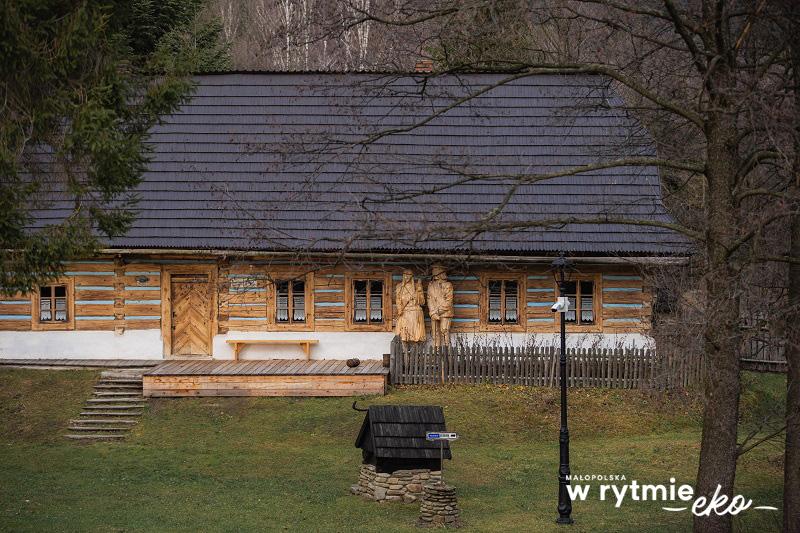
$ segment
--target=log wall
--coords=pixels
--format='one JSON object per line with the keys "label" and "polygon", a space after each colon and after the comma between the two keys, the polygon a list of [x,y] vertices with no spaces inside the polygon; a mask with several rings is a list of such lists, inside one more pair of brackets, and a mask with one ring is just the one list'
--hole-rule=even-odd
{"label": "log wall", "polygon": [[[356,327],[348,326],[347,314],[350,308],[346,300],[348,279],[366,273],[373,275],[382,271],[393,306],[395,285],[401,278],[403,267],[369,264],[352,264],[327,267],[318,265],[298,266],[245,262],[209,261],[204,264],[215,263],[218,269],[217,334],[233,330],[360,331]],[[65,275],[74,282],[74,330],[95,330],[156,329],[161,328],[162,300],[161,278],[164,267],[181,261],[164,258],[131,261],[110,258],[69,264]],[[556,331],[556,322],[549,308],[556,295],[556,286],[551,273],[544,266],[512,269],[499,267],[460,271],[451,270],[449,277],[454,286],[455,315],[452,326],[454,332],[504,331],[505,327],[485,324],[481,317],[487,279],[512,276],[520,282],[520,325],[507,327],[508,331],[528,333],[552,333]],[[580,275],[595,281],[595,303],[596,325],[589,327],[572,325],[571,332],[640,333],[649,330],[651,313],[651,290],[633,267],[580,266]],[[307,281],[306,323],[297,325],[276,324],[269,311],[274,308],[271,291],[271,279],[285,279],[288,277],[303,277]],[[32,308],[30,295],[0,296],[0,330],[21,331],[32,329]],[[397,310],[385,307],[386,322],[372,331],[392,331]],[[417,274],[426,284],[430,277]]]}

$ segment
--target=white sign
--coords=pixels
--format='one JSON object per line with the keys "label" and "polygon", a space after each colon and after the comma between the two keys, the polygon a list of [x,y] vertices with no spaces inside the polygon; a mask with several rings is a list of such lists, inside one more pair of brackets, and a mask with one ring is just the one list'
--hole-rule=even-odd
{"label": "white sign", "polygon": [[[687,484],[677,485],[676,478],[671,477],[668,484],[639,484],[636,479],[629,481],[622,475],[623,483],[601,484],[593,491],[591,484],[570,484],[566,487],[571,501],[587,501],[591,492],[598,492],[600,501],[612,500],[617,509],[629,501],[643,502],[650,501],[661,502],[663,511],[674,512],[689,511],[696,516],[727,515],[736,515],[749,509],[768,511],[779,511],[776,507],[767,505],[753,506],[753,500],[741,495],[727,495],[721,493],[721,486],[718,484],[712,496],[696,495],[692,486]],[[568,482],[580,480],[581,476],[569,476]],[[583,476],[591,480],[591,476]]]}
{"label": "white sign", "polygon": [[432,441],[437,440],[449,440],[447,441],[456,440],[459,438],[456,432],[426,432],[426,440]]}

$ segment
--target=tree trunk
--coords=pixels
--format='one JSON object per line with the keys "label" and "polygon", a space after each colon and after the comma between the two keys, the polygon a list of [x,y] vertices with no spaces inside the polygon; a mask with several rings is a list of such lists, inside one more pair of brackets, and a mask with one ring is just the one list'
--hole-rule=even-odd
{"label": "tree trunk", "polygon": [[[786,433],[784,467],[783,529],[785,533],[800,533],[800,264],[789,262],[788,297],[789,311],[785,316],[787,336],[785,351],[787,362]],[[795,32],[790,40],[793,67],[795,128],[793,168],[794,174],[794,184],[789,189],[795,196],[800,195],[800,71],[800,39]],[[794,215],[791,220],[791,229],[789,257],[800,260],[800,215]],[[795,201],[793,208],[800,209],[800,202]]]}
{"label": "tree trunk", "polygon": [[[708,192],[705,205],[708,221],[705,250],[707,265],[705,284],[706,296],[704,335],[704,353],[707,371],[705,377],[705,402],[700,457],[695,494],[710,497],[718,487],[721,493],[733,497],[737,458],[737,433],[740,387],[739,342],[740,344],[738,274],[731,264],[728,250],[735,237],[736,220],[733,192],[737,159],[734,128],[729,117],[720,113],[718,117],[710,119],[707,126],[708,154],[706,177],[708,181]],[[731,531],[731,515],[719,516],[712,512],[710,517],[694,517],[694,532],[699,533],[723,533]]]}
{"label": "tree trunk", "polygon": [[[739,335],[733,331],[738,329],[738,305],[730,301],[728,288],[731,278],[725,275],[713,275],[707,284],[707,296],[710,302],[724,302],[728,305],[717,306],[705,329],[706,336],[704,354],[707,363],[705,379],[705,408],[703,418],[703,428],[696,491],[697,495],[711,496],[719,485],[721,494],[733,496],[737,457],[737,432],[740,385],[738,349]],[[698,533],[727,532],[731,530],[731,515],[718,516],[714,513],[709,517],[695,517],[693,530]]]}
{"label": "tree trunk", "polygon": [[[787,314],[787,339],[785,351],[787,363],[786,435],[784,465],[783,532],[788,533],[800,533],[800,264],[790,263],[789,270],[788,298],[790,310]],[[794,216],[792,221],[790,257],[800,258],[800,216]],[[796,159],[800,162],[800,154],[796,154]]]}

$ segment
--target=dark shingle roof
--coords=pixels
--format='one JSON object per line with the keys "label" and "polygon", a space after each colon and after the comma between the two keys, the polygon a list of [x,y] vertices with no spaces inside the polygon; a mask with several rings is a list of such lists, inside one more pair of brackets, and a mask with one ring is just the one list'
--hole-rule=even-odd
{"label": "dark shingle roof", "polygon": [[[370,452],[378,459],[439,459],[441,442],[426,440],[426,431],[446,431],[443,409],[439,406],[383,405],[369,407],[357,439],[355,446]],[[444,458],[452,459],[449,443],[444,440]]]}
{"label": "dark shingle roof", "polygon": [[[468,236],[452,234],[442,237],[437,228],[474,223],[504,199],[510,188],[509,175],[559,172],[572,167],[625,156],[655,154],[648,134],[623,109],[603,78],[588,76],[531,76],[496,87],[449,110],[458,99],[500,82],[503,74],[426,77],[368,74],[274,73],[199,75],[193,98],[151,131],[152,159],[139,189],[138,217],[128,234],[107,243],[114,248],[226,249],[237,250],[330,250],[430,252],[468,250],[483,253],[525,254],[562,251],[600,255],[646,255],[675,253],[684,250],[685,239],[664,228],[600,223],[576,223]],[[658,172],[655,167],[620,167],[521,185],[495,221],[506,223],[604,216],[671,221],[661,202]],[[68,214],[71,202],[57,202],[36,214],[38,227]],[[388,130],[401,130],[368,143],[359,142]],[[468,180],[474,174],[498,176],[492,180]]]}

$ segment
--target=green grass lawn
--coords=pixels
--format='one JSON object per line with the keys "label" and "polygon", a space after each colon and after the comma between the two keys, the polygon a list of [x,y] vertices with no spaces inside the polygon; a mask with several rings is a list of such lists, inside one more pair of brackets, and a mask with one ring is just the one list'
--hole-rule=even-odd
{"label": "green grass lawn", "polygon": [[[361,454],[353,444],[364,414],[351,410],[352,399],[232,398],[154,400],[132,436],[122,443],[77,444],[62,438],[68,419],[78,413],[96,378],[95,372],[1,369],[0,374],[0,531],[261,531],[284,530],[329,531],[413,531],[419,505],[374,503],[349,494],[349,486],[356,481]],[[405,388],[361,403],[375,402],[444,405],[449,428],[463,435],[453,446],[454,460],[445,465],[445,476],[458,490],[465,529],[477,531],[563,531],[556,526],[558,400],[557,389],[487,386]],[[641,483],[693,482],[699,448],[699,404],[688,394],[658,396],[635,391],[571,390],[570,415],[572,474],[622,474]],[[688,513],[666,513],[658,503],[626,502],[617,510],[612,502],[595,499],[574,503],[572,531],[685,531],[691,527]],[[736,489],[760,505],[781,506],[782,446],[778,443],[762,445],[741,458]],[[743,424],[768,416],[781,401],[784,377],[747,375],[743,406]],[[735,518],[739,531],[778,531],[780,512],[748,511]]]}

